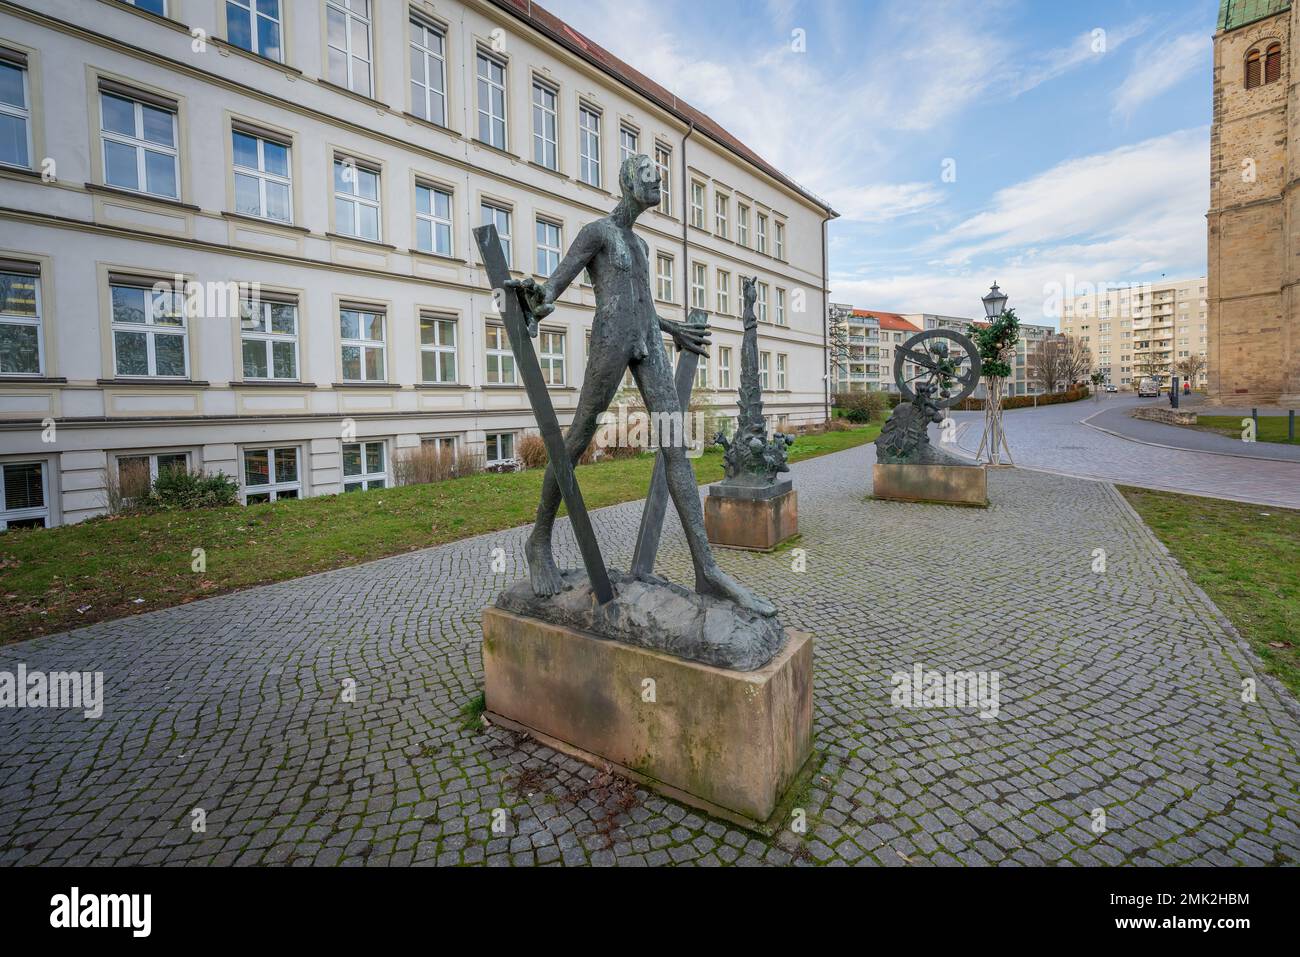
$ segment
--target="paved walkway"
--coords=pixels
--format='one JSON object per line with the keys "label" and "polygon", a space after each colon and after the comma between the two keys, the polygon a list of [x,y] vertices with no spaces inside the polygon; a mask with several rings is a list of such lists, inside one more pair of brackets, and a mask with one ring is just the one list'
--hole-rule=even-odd
{"label": "paved walkway", "polygon": [[1274,442],[1248,442],[1216,432],[1133,418],[1129,413],[1137,402],[1121,403],[1116,407],[1105,405],[1082,420],[1089,426],[1125,438],[1153,445],[1198,452],[1206,452],[1248,458],[1300,462],[1300,446]]}
{"label": "paved walkway", "polygon": [[[1300,461],[1252,460],[1236,456],[1210,454],[1193,448],[1165,448],[1111,434],[1086,424],[1085,420],[1102,412],[1119,411],[1147,401],[1128,397],[1114,397],[1098,402],[1087,400],[1037,408],[1011,410],[1004,413],[1004,424],[1015,463],[1022,467],[1064,475],[1282,507],[1300,508]],[[953,413],[958,426],[957,450],[973,456],[979,446],[984,414],[977,412]],[[1231,446],[1243,445],[1224,439]]]}
{"label": "paved walkway", "polygon": [[[803,803],[809,831],[767,841],[615,780],[504,731],[466,729],[460,713],[481,686],[479,611],[505,583],[523,572],[519,529],[1,648],[0,669],[102,669],[107,687],[104,715],[95,721],[69,711],[0,710],[0,864],[493,864],[828,863],[882,865],[1300,863],[1300,724],[1295,703],[1261,679],[1249,651],[1109,485],[1020,470],[991,474],[992,507],[985,511],[867,501],[872,450],[866,447],[795,465],[807,571],[794,574],[790,554],[724,553],[726,567],[780,601],[785,622],[816,635],[815,744],[824,756]],[[998,672],[999,712],[991,721],[966,708],[893,708],[891,675],[925,669]],[[612,563],[627,563],[641,506],[634,503],[598,511],[593,518]],[[679,527],[669,523],[662,570],[681,582],[689,568]],[[1258,700],[1241,701],[1244,679],[1258,680]],[[506,572],[492,573],[493,548],[505,549]],[[505,809],[506,835],[490,831],[497,808]],[[206,832],[192,831],[194,808],[206,813]],[[355,703],[339,698],[347,679],[355,680]],[[1092,571],[1097,548],[1106,552],[1105,573]],[[578,563],[562,525],[564,560]]]}

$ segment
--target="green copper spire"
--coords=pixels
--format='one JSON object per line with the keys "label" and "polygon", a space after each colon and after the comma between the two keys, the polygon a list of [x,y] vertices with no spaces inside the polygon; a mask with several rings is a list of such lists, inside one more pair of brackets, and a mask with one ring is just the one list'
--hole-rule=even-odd
{"label": "green copper spire", "polygon": [[1291,0],[1221,0],[1217,29],[1219,32],[1233,30],[1288,10],[1291,5]]}

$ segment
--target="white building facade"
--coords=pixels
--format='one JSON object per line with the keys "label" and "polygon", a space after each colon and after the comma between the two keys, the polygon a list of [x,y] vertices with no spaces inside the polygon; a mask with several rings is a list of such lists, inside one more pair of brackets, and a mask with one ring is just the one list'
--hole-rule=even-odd
{"label": "white building facade", "polygon": [[[835,213],[696,111],[534,6],[501,0],[280,0],[30,0],[0,5],[0,461],[4,476],[0,527],[73,522],[105,511],[108,485],[124,465],[157,469],[179,465],[235,477],[245,502],[300,497],[393,485],[395,457],[424,447],[475,452],[488,464],[510,462],[518,437],[535,425],[473,245],[472,227],[496,222],[515,276],[547,276],[583,224],[609,212],[617,201],[619,163],[632,152],[654,156],[666,184],[664,204],[641,218],[662,316],[681,321],[692,306],[709,311],[715,345],[697,380],[724,412],[733,409],[739,376],[741,275],[759,277],[760,354],[767,367],[766,411],[787,427],[825,418],[825,224]],[[563,424],[577,403],[594,305],[591,288],[576,282],[534,340]]]}

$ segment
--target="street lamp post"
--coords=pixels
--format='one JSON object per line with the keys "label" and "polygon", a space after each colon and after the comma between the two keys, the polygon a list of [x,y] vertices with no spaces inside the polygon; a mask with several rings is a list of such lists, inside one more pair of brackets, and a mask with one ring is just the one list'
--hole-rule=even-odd
{"label": "street lamp post", "polygon": [[[977,461],[987,457],[989,467],[1002,467],[1001,456],[1005,452],[1008,465],[1014,465],[1002,425],[1002,402],[1005,377],[999,374],[986,376],[985,414],[986,424],[977,455]],[[995,282],[982,300],[987,319],[991,325],[1003,316],[1008,299]],[[1005,344],[996,357],[981,356],[986,362],[986,367],[998,368],[987,361],[995,357],[997,364],[1009,362],[1009,351],[1014,355],[1014,344]]]}

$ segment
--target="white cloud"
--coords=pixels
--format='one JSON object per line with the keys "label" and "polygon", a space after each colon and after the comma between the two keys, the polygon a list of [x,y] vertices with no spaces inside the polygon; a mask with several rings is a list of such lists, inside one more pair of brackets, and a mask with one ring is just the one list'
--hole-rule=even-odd
{"label": "white cloud", "polygon": [[1129,120],[1139,107],[1176,86],[1203,66],[1210,53],[1210,38],[1200,33],[1190,33],[1156,44],[1147,46],[1138,51],[1135,65],[1116,92],[1113,114]]}
{"label": "white cloud", "polygon": [[943,200],[943,193],[935,186],[925,183],[913,182],[838,188],[825,196],[835,209],[844,219],[869,223],[881,223],[935,206]]}
{"label": "white cloud", "polygon": [[1020,95],[1083,66],[1099,63],[1106,57],[1112,55],[1128,41],[1141,34],[1150,22],[1145,17],[1131,23],[1109,29],[1098,27],[1080,34],[1070,44],[1027,59],[1027,66],[1009,79],[1013,95]]}

